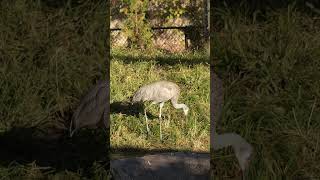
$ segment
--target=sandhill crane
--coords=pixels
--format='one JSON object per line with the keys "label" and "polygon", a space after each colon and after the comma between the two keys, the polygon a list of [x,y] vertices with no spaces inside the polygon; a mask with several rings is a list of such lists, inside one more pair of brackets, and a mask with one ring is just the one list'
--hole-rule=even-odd
{"label": "sandhill crane", "polygon": [[106,116],[106,108],[108,97],[109,94],[107,93],[109,84],[106,80],[101,80],[91,89],[89,91],[80,102],[80,103],[73,115],[70,125],[70,137],[72,137],[75,132],[79,129],[83,127],[90,127],[94,128],[98,126],[107,126],[106,121],[104,115]]}
{"label": "sandhill crane", "polygon": [[222,134],[220,135],[216,133],[215,128],[216,120],[219,120],[222,109],[223,101],[223,87],[221,79],[219,79],[217,75],[213,73],[211,75],[211,108],[213,108],[213,112],[211,120],[211,127],[210,125],[211,132],[210,136],[211,152],[225,147],[232,146],[241,169],[244,172],[247,168],[249,164],[250,159],[253,152],[253,148],[252,147],[244,138],[237,134],[233,133],[228,133]]}
{"label": "sandhill crane", "polygon": [[160,132],[160,140],[162,140],[161,121],[161,111],[163,106],[166,101],[171,100],[171,102],[174,108],[179,109],[183,109],[184,115],[187,116],[189,109],[185,104],[178,104],[178,100],[180,93],[180,89],[178,85],[172,82],[166,81],[157,81],[143,86],[138,90],[137,90],[132,98],[132,103],[143,102],[148,101],[152,101],[152,103],[144,109],[145,121],[146,123],[147,133],[149,133],[148,120],[146,113],[147,108],[154,104],[158,104],[159,103],[160,108],[159,112]]}

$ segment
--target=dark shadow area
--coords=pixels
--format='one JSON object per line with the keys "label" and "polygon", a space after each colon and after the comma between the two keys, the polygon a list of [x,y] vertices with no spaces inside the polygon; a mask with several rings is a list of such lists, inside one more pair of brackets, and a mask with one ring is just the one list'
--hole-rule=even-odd
{"label": "dark shadow area", "polygon": [[140,57],[142,56],[137,57],[128,55],[112,55],[113,57],[123,61],[124,62],[130,64],[130,63],[143,62],[149,62],[153,60],[156,61],[156,64],[163,65],[173,65],[177,64],[190,65],[190,66],[200,64],[209,64],[209,58],[193,57],[195,58],[178,57],[179,56],[173,57],[168,55],[168,57],[161,56],[149,57]]}
{"label": "dark shadow area", "polygon": [[109,167],[109,163],[107,143],[105,132],[101,129],[97,131],[82,130],[78,132],[71,138],[67,135],[70,135],[65,130],[61,130],[58,138],[50,138],[50,134],[42,135],[40,130],[36,128],[14,128],[4,133],[0,134],[0,164],[7,167],[10,163],[15,162],[24,165],[35,161],[38,166],[52,167],[57,171],[63,171],[67,170],[76,172],[80,168],[84,169],[84,174],[90,178],[90,169],[94,161],[102,163]]}
{"label": "dark shadow area", "polygon": [[[145,106],[141,103],[137,103],[131,104],[131,102],[127,102],[124,101],[120,102],[114,102],[110,104],[110,113],[119,113],[127,115],[136,116],[134,117],[139,117],[139,114],[144,114],[144,108]],[[157,116],[150,114],[152,113],[147,112],[147,113],[148,118],[155,119],[153,118],[158,118]]]}
{"label": "dark shadow area", "polygon": [[[172,152],[183,152],[187,153],[187,152],[191,153],[190,151],[191,150],[175,149],[169,148],[165,149],[163,148],[159,149],[155,149],[149,150],[151,149],[138,148],[127,146],[128,147],[112,148],[111,146],[110,153],[110,158],[111,160],[115,159],[131,157],[137,157],[146,155],[150,155],[154,154]],[[192,153],[203,154],[209,154],[209,152],[199,151],[193,151]]]}
{"label": "dark shadow area", "polygon": [[[74,7],[80,6],[90,1],[86,0],[40,0],[40,2],[42,6],[55,9],[56,8],[63,8],[68,7],[68,6],[73,8]],[[90,4],[91,3],[94,3],[101,2],[101,0],[91,0]]]}
{"label": "dark shadow area", "polygon": [[130,115],[138,117],[139,116],[139,112],[143,112],[143,104],[137,104],[139,103],[132,104],[129,102],[121,101],[123,102],[114,102],[110,104],[110,113],[119,113],[127,115]]}
{"label": "dark shadow area", "polygon": [[[209,159],[209,153],[182,152],[178,152],[175,150],[168,150],[167,149],[168,153],[158,152],[152,152],[152,155],[140,156],[126,158],[114,160],[111,161],[111,171],[114,178],[120,180],[125,179],[128,177],[144,180],[151,179],[209,179],[209,172],[210,166]],[[130,149],[130,151],[136,150],[138,149]],[[146,151],[141,149],[140,149],[140,151]]]}

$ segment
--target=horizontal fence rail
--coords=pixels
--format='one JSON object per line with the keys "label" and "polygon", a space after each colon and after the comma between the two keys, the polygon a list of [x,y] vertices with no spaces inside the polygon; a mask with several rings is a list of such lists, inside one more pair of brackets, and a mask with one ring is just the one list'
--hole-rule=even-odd
{"label": "horizontal fence rail", "polygon": [[[178,26],[156,27],[150,27],[153,31],[153,42],[154,46],[158,49],[163,50],[170,52],[180,52],[191,49],[198,48],[197,42],[204,38],[203,33],[206,26],[194,26]],[[111,43],[112,47],[127,47],[127,39],[123,33],[121,28],[111,28]]]}

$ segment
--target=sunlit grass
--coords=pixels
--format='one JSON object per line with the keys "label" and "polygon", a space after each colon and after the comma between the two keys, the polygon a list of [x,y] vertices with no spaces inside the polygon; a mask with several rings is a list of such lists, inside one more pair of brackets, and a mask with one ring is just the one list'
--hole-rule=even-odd
{"label": "sunlit grass", "polygon": [[[162,125],[163,143],[159,138],[159,122],[158,117],[159,109],[159,105],[154,105],[148,110],[154,117],[149,122],[151,134],[147,139],[145,119],[142,111],[138,117],[130,115],[118,113],[111,114],[111,144],[112,148],[119,148],[128,146],[133,148],[150,149],[168,149],[179,150],[202,151],[209,151],[209,71],[209,67],[205,60],[208,58],[200,53],[184,55],[167,55],[159,54],[152,57],[145,57],[142,52],[140,55],[134,58],[138,60],[127,61],[120,57],[129,56],[138,52],[129,52],[125,53],[117,49],[113,54],[113,58],[111,62],[111,107],[113,102],[129,102],[130,98],[139,87],[148,83],[159,80],[168,80],[177,83],[181,89],[179,103],[184,103],[189,106],[190,112],[186,120],[183,114],[183,111],[174,109],[170,101],[164,104]],[[202,62],[196,63],[197,59],[202,59]],[[189,62],[197,64],[190,65]]]}

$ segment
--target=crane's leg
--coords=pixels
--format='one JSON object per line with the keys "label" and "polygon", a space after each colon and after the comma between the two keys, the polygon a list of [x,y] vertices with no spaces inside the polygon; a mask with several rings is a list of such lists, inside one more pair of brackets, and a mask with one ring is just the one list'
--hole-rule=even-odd
{"label": "crane's leg", "polygon": [[162,135],[161,122],[161,112],[163,105],[164,107],[164,102],[162,102],[159,104],[160,108],[159,116],[160,130],[160,141],[162,141]]}
{"label": "crane's leg", "polygon": [[153,102],[152,103],[148,105],[148,106],[144,108],[144,112],[146,123],[147,132],[149,135],[150,130],[148,124],[147,111],[147,109],[152,105],[157,103]]}
{"label": "crane's leg", "polygon": [[148,123],[148,119],[146,113],[146,107],[144,111],[145,117],[145,119],[147,131],[148,135],[150,130],[149,129]]}
{"label": "crane's leg", "polygon": [[160,106],[159,117],[160,119],[161,117],[162,111],[163,105],[164,107],[164,102],[162,102],[158,105]]}

